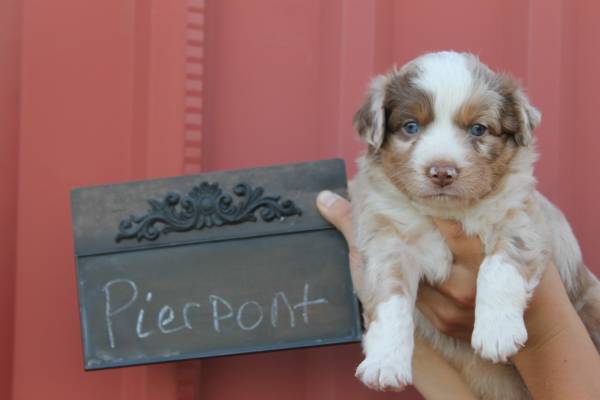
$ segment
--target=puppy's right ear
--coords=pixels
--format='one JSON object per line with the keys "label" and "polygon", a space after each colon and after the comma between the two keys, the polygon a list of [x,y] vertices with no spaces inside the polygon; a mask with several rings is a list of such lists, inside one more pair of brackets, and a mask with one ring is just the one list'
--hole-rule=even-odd
{"label": "puppy's right ear", "polygon": [[382,145],[384,138],[386,126],[384,105],[386,90],[391,78],[389,75],[380,75],[372,80],[366,100],[356,113],[353,119],[353,126],[358,132],[362,139],[377,151]]}

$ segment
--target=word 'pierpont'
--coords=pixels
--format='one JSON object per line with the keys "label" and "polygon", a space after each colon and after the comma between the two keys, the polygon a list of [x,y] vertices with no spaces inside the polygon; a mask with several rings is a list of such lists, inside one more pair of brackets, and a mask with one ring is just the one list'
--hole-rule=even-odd
{"label": "word 'pierpont'", "polygon": [[[225,298],[212,293],[208,297],[208,304],[210,308],[212,328],[216,333],[222,332],[222,320],[234,319],[235,325],[244,331],[251,331],[259,327],[265,321],[265,311],[263,305],[253,300],[246,301],[236,309]],[[127,279],[115,279],[106,283],[102,289],[105,300],[105,318],[109,344],[111,348],[116,348],[113,324],[116,317],[132,307],[140,295],[137,284],[133,280]],[[192,331],[195,327],[190,315],[194,309],[200,309],[202,305],[196,302],[186,302],[181,309],[181,323],[175,325],[176,313],[172,306],[166,305],[161,307],[156,317],[156,329],[144,329],[145,309],[141,306],[138,311],[135,331],[137,338],[144,339],[156,333],[170,334],[187,329]],[[277,328],[280,317],[280,308],[288,314],[289,328],[294,328],[296,324],[296,310],[301,310],[301,317],[304,324],[309,324],[309,306],[324,304],[328,302],[325,298],[309,299],[309,284],[305,282],[302,301],[292,305],[283,291],[276,292],[273,296],[271,303],[267,306],[268,318],[273,328]],[[129,290],[129,299],[122,304],[114,305],[112,298],[115,290]],[[145,301],[149,304],[152,300],[152,292],[145,293]],[[250,313],[254,320],[249,322],[247,317]]]}

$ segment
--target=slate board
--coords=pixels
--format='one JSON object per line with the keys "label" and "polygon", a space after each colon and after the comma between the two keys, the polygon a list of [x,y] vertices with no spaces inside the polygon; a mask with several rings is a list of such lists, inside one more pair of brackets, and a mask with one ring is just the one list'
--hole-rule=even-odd
{"label": "slate board", "polygon": [[85,370],[91,370],[226,355],[360,341],[360,317],[349,274],[347,246],[340,234],[320,216],[314,201],[319,191],[329,189],[346,197],[346,179],[343,160],[326,160],[317,162],[186,176],[157,180],[75,189],[71,195],[81,323]]}

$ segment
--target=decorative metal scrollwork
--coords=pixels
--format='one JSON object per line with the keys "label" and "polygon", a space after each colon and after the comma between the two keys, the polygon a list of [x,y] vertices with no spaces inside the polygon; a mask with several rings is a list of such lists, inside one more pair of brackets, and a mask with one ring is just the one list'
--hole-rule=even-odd
{"label": "decorative metal scrollwork", "polygon": [[[166,234],[170,232],[181,232],[257,221],[255,212],[260,209],[259,214],[263,221],[270,222],[278,218],[301,215],[301,210],[290,200],[279,201],[281,196],[263,196],[264,191],[262,187],[251,188],[248,184],[243,183],[237,184],[233,189],[233,193],[241,200],[236,204],[231,195],[223,192],[217,183],[204,182],[194,187],[191,192],[183,197],[177,193],[168,193],[162,201],[153,199],[147,200],[151,207],[147,214],[142,216],[131,216],[122,220],[119,225],[118,233],[115,239],[118,242],[124,239],[136,238],[139,242],[144,239],[155,240],[162,234]],[[164,225],[158,228],[157,224]]]}

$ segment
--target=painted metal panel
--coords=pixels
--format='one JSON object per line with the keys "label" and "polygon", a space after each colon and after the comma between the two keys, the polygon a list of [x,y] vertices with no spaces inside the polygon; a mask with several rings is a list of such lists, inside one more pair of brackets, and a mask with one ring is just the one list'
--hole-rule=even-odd
{"label": "painted metal panel", "polygon": [[3,310],[0,316],[0,348],[0,398],[10,398],[12,382],[13,329],[14,313],[16,248],[17,212],[17,193],[18,176],[16,167],[17,159],[19,124],[20,58],[21,14],[21,5],[19,0],[0,1],[0,188],[0,228],[0,277],[0,302]]}
{"label": "painted metal panel", "polygon": [[[521,79],[545,117],[538,131],[541,156],[537,169],[541,189],[567,213],[593,271],[600,272],[600,256],[595,231],[600,219],[596,161],[600,135],[595,135],[595,114],[600,105],[599,85],[600,55],[598,44],[600,3],[583,0],[472,0],[411,2],[388,0],[207,0],[198,5],[196,1],[122,0],[83,2],[79,0],[23,0],[20,73],[9,73],[21,82],[19,153],[8,162],[19,169],[17,198],[1,213],[10,219],[10,205],[18,204],[14,333],[13,398],[110,399],[240,398],[337,399],[419,398],[413,391],[392,395],[375,393],[361,387],[351,375],[361,356],[357,345],[226,358],[174,366],[140,367],[91,375],[81,372],[75,284],[68,211],[68,190],[75,186],[179,174],[190,171],[245,167],[342,156],[350,166],[362,147],[350,124],[351,117],[361,100],[369,77],[425,51],[451,48],[476,52],[492,67],[509,71]],[[201,66],[193,64],[192,80],[186,79],[190,40],[202,50]],[[201,26],[195,38],[185,29]],[[10,167],[1,176],[11,180]],[[2,140],[13,137],[2,130]],[[2,81],[1,91],[12,83]],[[186,89],[197,97],[186,98]]]}
{"label": "painted metal panel", "polygon": [[184,24],[185,8],[181,2],[143,1],[139,0],[88,2],[74,0],[42,1],[23,1],[22,69],[21,104],[18,164],[19,168],[17,253],[13,399],[51,398],[56,399],[176,399],[179,390],[178,367],[171,365],[133,368],[120,371],[107,371],[91,376],[82,370],[80,337],[73,314],[78,308],[77,304],[70,233],[62,222],[68,218],[68,193],[73,187],[179,174],[182,170],[183,149],[182,117]]}

